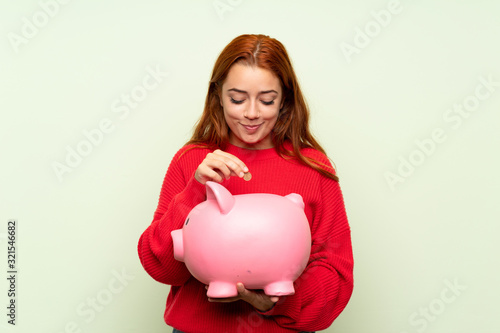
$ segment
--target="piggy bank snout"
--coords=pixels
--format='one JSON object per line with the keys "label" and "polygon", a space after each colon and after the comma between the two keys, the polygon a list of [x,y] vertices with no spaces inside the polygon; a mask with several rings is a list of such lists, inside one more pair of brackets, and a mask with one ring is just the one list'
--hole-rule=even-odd
{"label": "piggy bank snout", "polygon": [[184,261],[184,252],[183,235],[183,231],[182,229],[178,229],[171,232],[171,236],[173,241],[173,244],[174,258],[179,261]]}

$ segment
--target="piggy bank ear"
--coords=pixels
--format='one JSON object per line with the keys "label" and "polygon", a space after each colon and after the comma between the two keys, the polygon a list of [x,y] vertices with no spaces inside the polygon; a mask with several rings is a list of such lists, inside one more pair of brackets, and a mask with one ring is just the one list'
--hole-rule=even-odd
{"label": "piggy bank ear", "polygon": [[291,194],[285,196],[285,197],[301,208],[304,209],[305,205],[303,201],[303,199],[301,195],[295,193],[291,193]]}
{"label": "piggy bank ear", "polygon": [[227,214],[233,208],[234,204],[234,198],[230,192],[226,188],[219,184],[211,181],[206,181],[207,200],[216,200],[220,210],[222,214]]}

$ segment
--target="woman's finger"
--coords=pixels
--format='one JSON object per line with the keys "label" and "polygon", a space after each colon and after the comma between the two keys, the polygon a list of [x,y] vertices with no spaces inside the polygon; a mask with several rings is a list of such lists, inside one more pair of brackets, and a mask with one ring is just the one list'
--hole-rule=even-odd
{"label": "woman's finger", "polygon": [[242,178],[248,172],[248,168],[246,166],[240,159],[233,155],[216,149],[213,153],[208,153],[203,161],[198,167],[195,173],[195,179],[204,184],[208,181],[214,181],[220,183],[225,179],[228,179],[232,176],[236,176]]}
{"label": "woman's finger", "polygon": [[240,159],[233,155],[222,151],[220,150],[216,150],[213,154],[218,157],[222,159],[229,169],[237,176],[241,178],[244,174],[245,173],[249,171],[247,166]]}
{"label": "woman's finger", "polygon": [[223,177],[227,179],[231,177],[231,170],[225,162],[219,159],[211,159],[206,162],[206,165],[212,170],[213,170]]}

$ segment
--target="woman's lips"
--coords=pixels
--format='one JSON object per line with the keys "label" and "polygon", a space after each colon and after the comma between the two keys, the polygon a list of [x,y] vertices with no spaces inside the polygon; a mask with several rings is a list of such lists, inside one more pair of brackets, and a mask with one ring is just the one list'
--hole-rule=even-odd
{"label": "woman's lips", "polygon": [[256,131],[257,131],[257,129],[263,124],[253,125],[246,125],[242,124],[242,125],[247,131],[252,133]]}

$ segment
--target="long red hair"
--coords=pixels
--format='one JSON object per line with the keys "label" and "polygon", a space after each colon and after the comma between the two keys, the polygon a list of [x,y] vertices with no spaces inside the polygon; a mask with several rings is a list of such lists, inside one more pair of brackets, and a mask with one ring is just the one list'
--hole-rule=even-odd
{"label": "long red hair", "polygon": [[[245,34],[235,38],[224,48],[215,63],[209,85],[203,113],[194,130],[193,136],[187,143],[224,150],[229,140],[229,128],[225,120],[223,110],[220,102],[222,85],[225,80],[232,65],[237,62],[252,66],[256,66],[273,72],[280,81],[283,92],[283,105],[271,135],[274,146],[279,155],[285,158],[293,158],[311,167],[327,177],[338,181],[338,178],[330,167],[302,154],[300,149],[307,148],[313,148],[326,155],[324,150],[309,131],[309,111],[303,96],[290,60],[285,47],[277,40],[265,35],[255,35]],[[285,148],[284,142],[291,142],[293,150],[289,150]]]}

